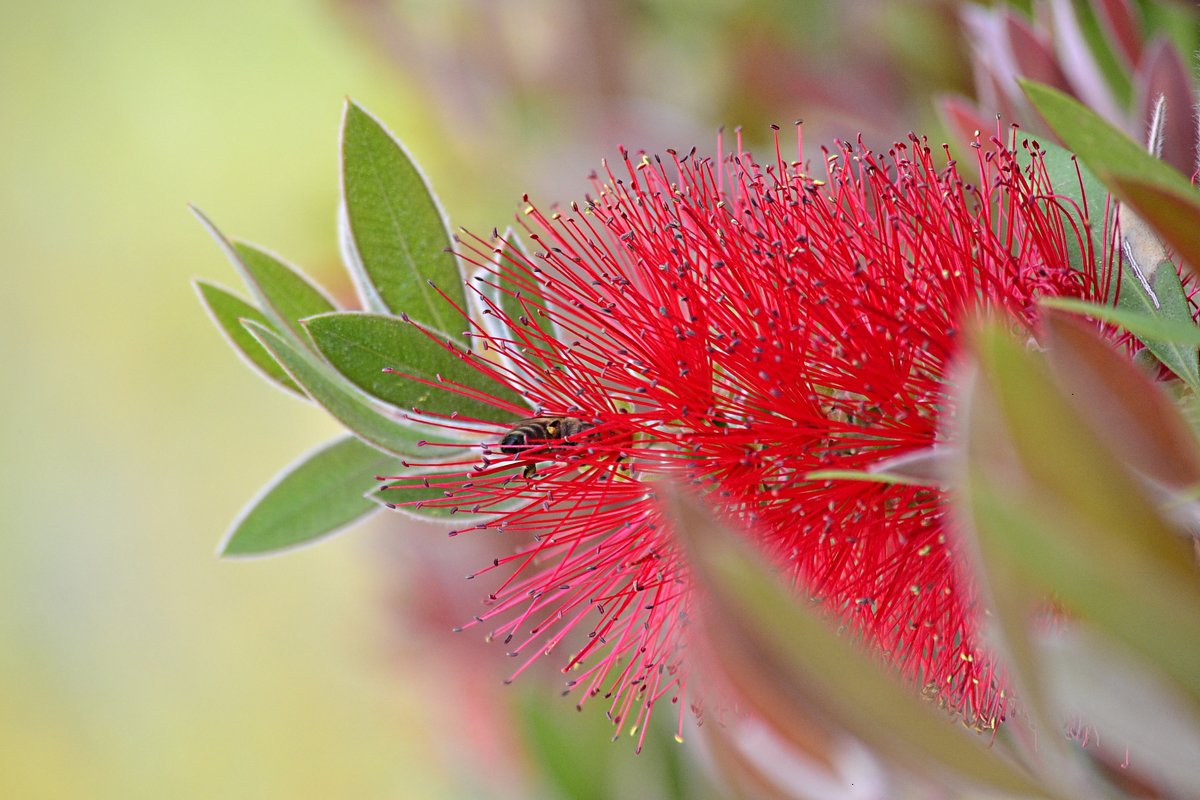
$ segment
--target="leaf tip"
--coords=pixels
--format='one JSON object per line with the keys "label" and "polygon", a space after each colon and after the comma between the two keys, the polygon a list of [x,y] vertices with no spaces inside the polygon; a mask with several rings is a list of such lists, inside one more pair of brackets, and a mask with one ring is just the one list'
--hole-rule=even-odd
{"label": "leaf tip", "polygon": [[190,202],[186,204],[186,206],[189,212],[196,218],[208,229],[211,231],[216,231],[216,227],[207,215],[196,205]]}

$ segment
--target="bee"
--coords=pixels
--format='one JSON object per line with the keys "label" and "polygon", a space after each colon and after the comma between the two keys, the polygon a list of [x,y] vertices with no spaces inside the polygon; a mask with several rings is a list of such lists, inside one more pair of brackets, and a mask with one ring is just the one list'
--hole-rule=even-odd
{"label": "bee", "polygon": [[[565,447],[578,445],[579,441],[571,440],[594,426],[590,423],[573,416],[541,416],[518,420],[501,441],[499,451],[506,455],[532,455],[549,453],[558,451]],[[535,460],[525,466],[524,477],[529,480],[536,474],[537,462]]]}

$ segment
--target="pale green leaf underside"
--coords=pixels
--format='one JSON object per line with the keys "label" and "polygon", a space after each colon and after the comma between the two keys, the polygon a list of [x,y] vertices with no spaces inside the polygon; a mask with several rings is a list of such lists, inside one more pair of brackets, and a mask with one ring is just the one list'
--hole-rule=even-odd
{"label": "pale green leaf underside", "polygon": [[[1191,307],[1181,283],[1174,264],[1169,261],[1161,261],[1150,275],[1143,278],[1127,263],[1123,269],[1122,286],[1116,308],[1145,316],[1195,328],[1191,314]],[[1200,357],[1196,346],[1141,336],[1135,333],[1151,352],[1167,367],[1194,390],[1200,391]]]}

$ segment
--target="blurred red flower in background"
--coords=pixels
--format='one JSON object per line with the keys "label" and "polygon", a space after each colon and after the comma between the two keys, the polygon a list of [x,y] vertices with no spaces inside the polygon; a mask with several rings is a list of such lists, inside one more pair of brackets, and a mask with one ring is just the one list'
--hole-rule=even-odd
{"label": "blurred red flower in background", "polygon": [[806,477],[815,470],[868,470],[938,448],[949,393],[945,382],[965,318],[987,310],[1033,332],[1038,295],[1052,294],[1104,300],[1116,279],[1105,269],[1070,267],[1071,250],[1084,251],[1083,265],[1108,263],[1091,252],[1086,211],[1055,195],[1036,146],[1019,156],[1015,132],[1010,143],[976,144],[980,180],[973,184],[916,136],[882,154],[849,144],[826,152],[819,180],[801,159],[760,164],[743,151],[725,159],[638,156],[594,178],[595,197],[560,214],[528,207],[524,227],[539,251],[528,257],[512,245],[472,238],[462,254],[482,268],[475,290],[491,325],[473,327],[480,370],[521,393],[535,411],[513,408],[513,433],[459,415],[440,422],[485,440],[482,459],[413,465],[397,486],[421,487],[420,496],[394,492],[394,504],[450,507],[471,520],[456,532],[502,531],[516,550],[480,572],[497,574],[487,610],[474,620],[508,643],[520,671],[558,647],[566,647],[569,685],[586,698],[603,695],[615,725],[641,727],[660,702],[684,704],[684,639],[693,588],[654,491],[660,479],[688,483],[706,495],[717,514],[755,531],[756,542],[798,588],[928,694],[977,728],[994,728],[1009,705],[1002,674],[978,641],[975,591],[957,572],[954,538],[948,535],[944,493],[936,486]]}

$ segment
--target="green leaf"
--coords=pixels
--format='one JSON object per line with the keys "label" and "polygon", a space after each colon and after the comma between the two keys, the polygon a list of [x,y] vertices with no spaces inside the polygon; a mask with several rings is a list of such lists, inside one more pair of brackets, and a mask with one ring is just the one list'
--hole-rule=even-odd
{"label": "green leaf", "polygon": [[[1191,307],[1182,288],[1176,270],[1165,249],[1143,219],[1158,223],[1163,233],[1171,235],[1179,253],[1190,260],[1190,254],[1200,255],[1200,246],[1193,235],[1195,220],[1200,219],[1200,197],[1189,180],[1076,100],[1055,89],[1029,81],[1020,82],[1028,98],[1065,143],[1128,207],[1121,216],[1122,279],[1117,306],[1179,321],[1192,320]],[[1147,348],[1192,388],[1200,391],[1200,362],[1196,349],[1145,338]]]}
{"label": "green leaf", "polygon": [[1114,127],[1090,109],[1060,90],[1024,79],[1020,83],[1029,100],[1067,147],[1104,181],[1109,175],[1137,178],[1147,183],[1184,194],[1195,193],[1188,180],[1165,163],[1151,155],[1139,144]]}
{"label": "green leaf", "polygon": [[1038,302],[1044,307],[1080,313],[1095,319],[1117,325],[1133,334],[1143,341],[1148,337],[1166,343],[1200,348],[1200,328],[1190,321],[1180,321],[1158,316],[1153,316],[1133,310],[1114,307],[1066,297],[1043,297]]}
{"label": "green leaf", "polygon": [[208,282],[196,280],[194,285],[210,316],[231,346],[243,356],[247,362],[264,376],[285,389],[307,400],[304,393],[271,356],[245,329],[240,323],[240,319],[249,319],[269,328],[271,324],[260,310],[230,292]]}
{"label": "green leaf", "polygon": [[220,549],[223,556],[259,555],[292,548],[333,534],[379,508],[363,495],[377,484],[374,476],[395,470],[400,462],[353,437],[343,437],[308,454],[281,472],[241,513]]}
{"label": "green leaf", "polygon": [[702,620],[715,657],[743,702],[786,738],[798,740],[792,726],[815,715],[841,726],[897,763],[938,770],[956,783],[981,786],[1030,797],[1046,797],[1048,792],[1020,767],[988,747],[985,739],[951,724],[941,712],[883,670],[851,642],[833,632],[827,621],[784,586],[777,575],[751,550],[744,536],[721,525],[693,499],[675,496],[671,505],[672,517],[689,554],[695,584],[705,587]]}
{"label": "green leaf", "polygon": [[[1107,29],[1101,26],[1096,16],[1096,11],[1089,3],[1061,5],[1062,13],[1069,13],[1073,18],[1078,34],[1082,39],[1093,62],[1084,68],[1085,74],[1096,74],[1103,89],[1113,94],[1113,101],[1126,108],[1131,102],[1133,87],[1129,69],[1113,50],[1113,43]],[[1055,25],[1058,39],[1066,39],[1061,26],[1064,21],[1056,20]],[[1074,58],[1084,55],[1081,53]]]}
{"label": "green leaf", "polygon": [[929,485],[927,481],[903,475],[884,472],[877,472],[841,469],[830,469],[810,472],[804,475],[804,481],[834,481],[841,480],[880,483],[892,485]]}
{"label": "green leaf", "polygon": [[321,290],[311,283],[297,270],[273,255],[250,244],[229,241],[197,208],[192,211],[218,243],[260,304],[263,311],[281,330],[286,332],[298,343],[306,342],[298,321],[304,317],[336,310],[336,306]]}
{"label": "green leaf", "polygon": [[[453,351],[433,340],[413,323],[383,315],[347,312],[321,315],[305,320],[305,325],[318,349],[339,372],[368,394],[401,409],[413,409],[441,415],[457,414],[468,418],[492,421],[509,421],[524,414],[529,405],[516,392],[470,365],[472,361],[488,368],[489,363],[480,356],[452,343]],[[498,406],[479,397],[492,396],[509,407]],[[467,388],[467,394],[460,394],[452,387],[456,384]],[[444,385],[427,385],[409,377]],[[384,373],[385,368],[396,371]]]}
{"label": "green leaf", "polygon": [[326,409],[332,416],[365,441],[386,452],[398,456],[429,453],[421,448],[422,440],[417,430],[390,417],[372,406],[339,376],[323,364],[317,364],[306,353],[277,333],[253,321],[245,321],[244,325],[254,338],[267,349],[293,379],[319,405]]}
{"label": "green leaf", "polygon": [[[1075,270],[1081,272],[1091,268],[1084,249],[1071,233],[1075,227],[1085,221],[1089,222],[1090,246],[1093,260],[1104,252],[1107,233],[1104,229],[1103,221],[1108,190],[1095,174],[1083,164],[1069,151],[1053,143],[1038,141],[1043,153],[1042,161],[1054,195],[1069,201],[1060,208],[1047,202],[1055,212],[1069,214],[1070,220],[1064,220],[1069,264]],[[1030,156],[1026,150],[1018,154],[1023,164],[1029,165]]]}
{"label": "green leaf", "polygon": [[447,251],[451,243],[442,211],[422,174],[401,145],[375,117],[348,100],[345,110],[342,131],[342,185],[350,243],[363,271],[357,277],[369,309],[406,314],[435,328],[450,331],[462,323],[462,315],[428,283],[432,281],[458,308],[465,308],[465,294],[456,257]]}
{"label": "green leaf", "polygon": [[1029,633],[1044,609],[1045,591],[1013,563],[992,551],[993,540],[975,532],[984,526],[995,523],[979,500],[978,474],[980,461],[992,467],[1012,455],[994,396],[981,386],[977,371],[963,369],[949,381],[956,391],[954,421],[963,428],[947,437],[960,443],[958,468],[950,471],[957,521],[985,607],[983,634],[1006,668],[1006,689],[1020,698],[1020,706],[1029,723],[1018,721],[1005,726],[1015,745],[1021,747],[1023,759],[1041,774],[1072,785],[1078,795],[1094,794],[1080,791],[1088,780],[1077,750],[1059,736],[1040,736],[1031,742],[1031,731],[1057,732],[1062,726],[1046,696],[1044,675]]}
{"label": "green leaf", "polygon": [[1200,590],[1190,546],[1164,519],[1113,453],[1078,415],[1053,382],[1043,360],[996,326],[985,328],[976,338],[975,348],[980,365],[978,383],[958,414],[967,453],[967,472],[961,493],[983,556],[1004,559],[1012,570],[1054,596],[1061,605],[1151,661],[1194,697],[1200,696]]}
{"label": "green leaf", "polygon": [[[1161,260],[1147,262],[1138,260],[1138,254],[1154,254],[1157,247],[1145,245],[1145,237],[1153,237],[1153,233],[1138,220],[1133,224],[1127,219],[1121,223],[1121,237],[1123,253],[1122,284],[1116,307],[1185,324],[1193,324],[1191,307],[1173,263],[1165,258],[1165,251]],[[1195,391],[1200,391],[1200,357],[1197,347],[1148,338],[1141,341],[1159,360]],[[1137,246],[1133,243],[1140,240],[1143,246]]]}
{"label": "green leaf", "polygon": [[953,461],[953,448],[943,445],[938,445],[910,451],[872,463],[867,470],[853,470],[831,469],[808,472],[803,480],[814,481],[846,480],[890,484],[924,486],[944,486],[947,465]]}
{"label": "green leaf", "polygon": [[300,272],[272,254],[251,244],[235,241],[234,246],[241,261],[264,300],[265,307],[272,311],[274,316],[303,342],[299,320],[317,314],[335,311],[337,307],[323,292],[305,278]]}
{"label": "green leaf", "polygon": [[[1128,206],[1121,215],[1121,284],[1116,305],[1121,308],[1182,321],[1191,321],[1191,307],[1182,288],[1175,267],[1159,239],[1131,209],[1169,225],[1177,235],[1179,253],[1195,252],[1200,258],[1200,246],[1190,234],[1200,220],[1200,195],[1189,188],[1185,196],[1177,190],[1180,177],[1174,170],[1141,150],[1140,146],[1093,115],[1080,124],[1095,124],[1095,129],[1056,131],[1074,146],[1087,149],[1087,157],[1080,153],[1080,159],[1098,171]],[[1069,151],[1047,143],[1045,162],[1054,192],[1074,201],[1082,211],[1085,198],[1092,217],[1107,193],[1096,174],[1081,163],[1077,169]],[[1200,389],[1200,362],[1194,349],[1139,336],[1150,351],[1190,386]],[[1163,189],[1138,177],[1120,178],[1111,169],[1126,169],[1126,165],[1109,160],[1101,150],[1113,146],[1127,155],[1136,151],[1138,162],[1151,164],[1157,181],[1173,185],[1174,189]],[[1094,224],[1090,228],[1093,254],[1103,253],[1105,242],[1112,240],[1112,232]],[[1084,255],[1078,244],[1068,239],[1070,265],[1079,270],[1084,264]],[[1063,114],[1059,106],[1075,102],[1048,90],[1042,101]],[[1030,83],[1026,88],[1032,99],[1044,88]],[[1039,107],[1049,121],[1051,112]]]}

